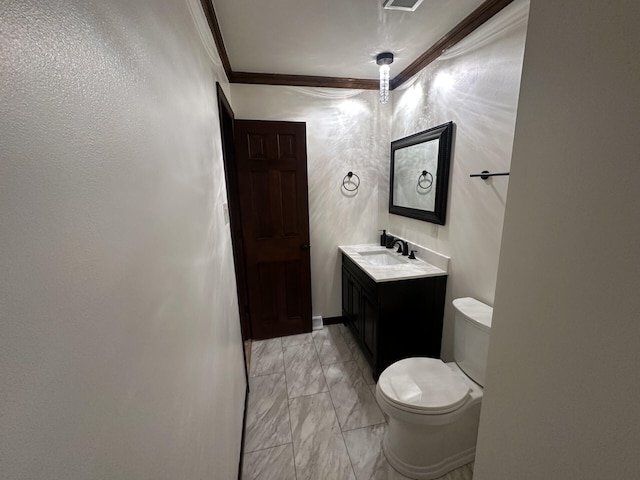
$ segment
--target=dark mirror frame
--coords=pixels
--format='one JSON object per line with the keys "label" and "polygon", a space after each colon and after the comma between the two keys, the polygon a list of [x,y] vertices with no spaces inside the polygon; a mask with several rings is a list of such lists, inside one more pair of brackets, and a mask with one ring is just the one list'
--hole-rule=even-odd
{"label": "dark mirror frame", "polygon": [[[453,122],[449,122],[395,141],[391,142],[389,213],[417,219],[441,225],[445,225],[451,155],[453,132]],[[438,162],[436,178],[436,186],[434,211],[424,210],[394,205],[394,176],[395,152],[400,149],[430,141],[438,141]]]}

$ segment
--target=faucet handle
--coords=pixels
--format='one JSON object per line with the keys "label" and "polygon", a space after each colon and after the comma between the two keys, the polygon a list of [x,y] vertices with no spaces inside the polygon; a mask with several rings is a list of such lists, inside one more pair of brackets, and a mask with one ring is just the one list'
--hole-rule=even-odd
{"label": "faucet handle", "polygon": [[408,258],[411,259],[416,259],[415,254],[416,250],[411,250],[411,251]]}
{"label": "faucet handle", "polygon": [[397,248],[396,253],[401,253],[403,252],[403,248],[402,244],[398,244],[398,250]]}

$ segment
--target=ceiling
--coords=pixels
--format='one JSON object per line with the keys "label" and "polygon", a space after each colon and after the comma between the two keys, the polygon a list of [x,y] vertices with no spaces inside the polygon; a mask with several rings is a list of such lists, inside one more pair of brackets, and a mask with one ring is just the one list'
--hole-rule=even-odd
{"label": "ceiling", "polygon": [[379,76],[374,56],[380,52],[391,51],[395,57],[391,73],[392,77],[403,71],[438,41],[478,8],[487,3],[482,0],[424,0],[415,12],[382,9],[383,0],[212,0],[221,34],[232,71],[266,74],[315,76],[366,79],[374,80]]}

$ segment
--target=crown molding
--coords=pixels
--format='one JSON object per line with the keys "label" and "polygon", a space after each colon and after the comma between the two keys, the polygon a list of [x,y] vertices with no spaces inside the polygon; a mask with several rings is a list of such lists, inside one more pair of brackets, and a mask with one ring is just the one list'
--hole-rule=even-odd
{"label": "crown molding", "polygon": [[298,75],[240,72],[232,72],[231,76],[229,79],[231,83],[255,84],[276,85],[318,87],[360,89],[377,90],[379,87],[379,80],[333,77]]}
{"label": "crown molding", "polygon": [[214,40],[226,74],[229,81],[233,73],[232,71],[229,59],[226,50],[223,39],[213,4],[213,0],[200,0],[203,9],[210,29],[214,38]]}
{"label": "crown molding", "polygon": [[390,88],[393,90],[404,83],[435,60],[447,49],[452,47],[499,12],[514,0],[487,0],[464,19],[421,55],[404,70],[401,72],[390,81]]}
{"label": "crown molding", "polygon": [[[379,88],[379,80],[333,77],[246,72],[234,72],[231,66],[213,4],[213,0],[200,0],[208,23],[213,35],[225,72],[230,83],[257,84],[274,85],[361,89],[374,90]],[[452,47],[515,0],[487,0],[470,14],[421,55],[404,70],[394,77],[390,82],[391,91],[400,86],[439,57],[445,50]]]}

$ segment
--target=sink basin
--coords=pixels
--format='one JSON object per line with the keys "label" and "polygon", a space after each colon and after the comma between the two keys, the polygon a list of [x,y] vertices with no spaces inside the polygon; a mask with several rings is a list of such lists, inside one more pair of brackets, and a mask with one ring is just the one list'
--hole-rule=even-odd
{"label": "sink basin", "polygon": [[362,259],[373,265],[378,266],[389,266],[393,265],[406,264],[407,262],[403,257],[398,255],[398,254],[387,251],[363,251],[358,253],[364,258]]}

